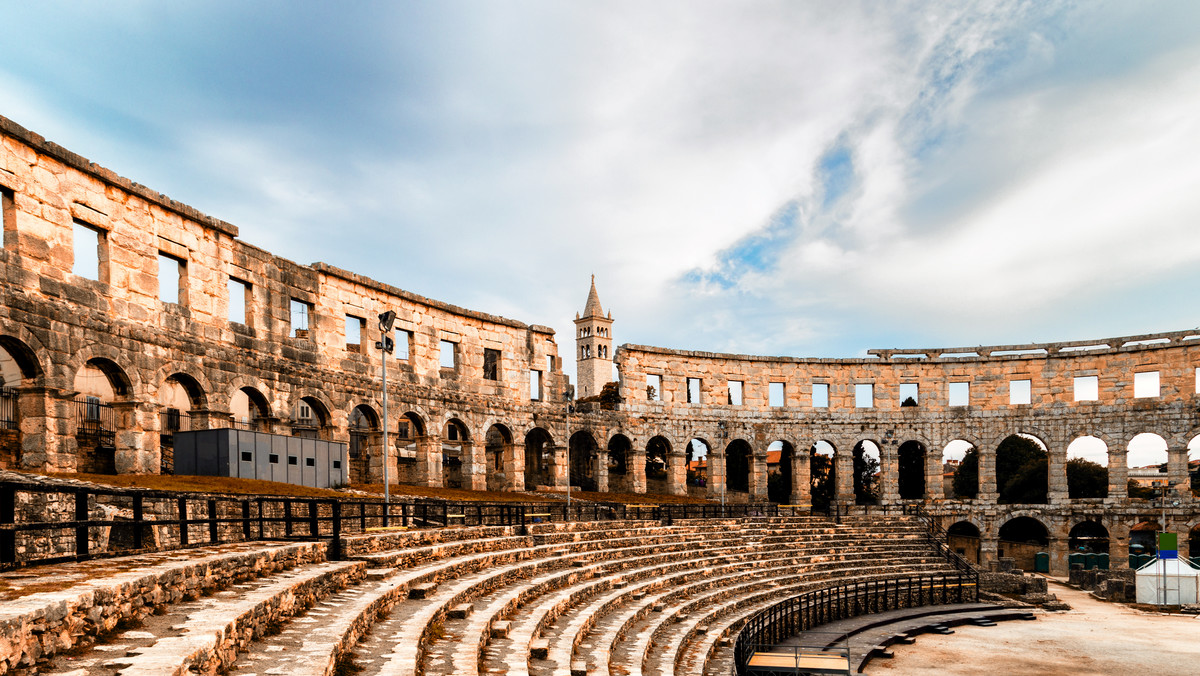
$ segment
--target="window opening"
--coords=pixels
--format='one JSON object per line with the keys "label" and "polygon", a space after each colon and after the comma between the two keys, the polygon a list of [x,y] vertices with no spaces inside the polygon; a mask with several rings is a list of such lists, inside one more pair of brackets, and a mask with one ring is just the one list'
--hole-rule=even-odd
{"label": "window opening", "polygon": [[159,297],[162,302],[172,304],[181,304],[183,286],[185,277],[184,273],[185,267],[184,261],[160,252],[158,256],[158,273]]}
{"label": "window opening", "polygon": [[1026,405],[1031,403],[1031,380],[1013,380],[1009,382],[1010,398],[1010,405]]}
{"label": "window opening", "polygon": [[499,375],[500,351],[489,348],[484,348],[483,378],[491,380],[499,380]]}
{"label": "window opening", "polygon": [[1098,376],[1080,376],[1074,378],[1074,399],[1076,402],[1083,401],[1094,401],[1098,400]]}
{"label": "window opening", "polygon": [[346,350],[366,353],[362,341],[362,336],[365,330],[365,319],[355,316],[347,314],[345,320]]}
{"label": "window opening", "polygon": [[646,387],[647,397],[648,401],[661,401],[661,375],[657,374],[647,374],[647,383]]}
{"label": "window opening", "polygon": [[919,383],[901,383],[899,386],[899,395],[901,407],[910,407],[919,405]]}
{"label": "window opening", "polygon": [[949,406],[958,407],[969,405],[969,388],[970,386],[968,382],[952,382],[948,384],[948,399]]}
{"label": "window opening", "polygon": [[5,248],[15,247],[16,241],[15,204],[14,197],[14,192],[8,189],[0,187],[0,224],[3,230],[3,244]]}
{"label": "window opening", "polygon": [[812,406],[815,408],[829,408],[829,384],[825,383],[813,383],[812,388]]}
{"label": "window opening", "polygon": [[687,378],[687,403],[700,403],[701,380],[698,378]]}
{"label": "window opening", "polygon": [[785,404],[785,388],[783,382],[769,382],[769,407],[783,407]]}
{"label": "window opening", "polygon": [[288,465],[294,465],[292,466],[298,465],[298,457],[296,456],[290,456],[289,454],[288,459]]}
{"label": "window opening", "polygon": [[738,406],[743,405],[743,389],[744,385],[743,381],[728,381],[728,404]]}
{"label": "window opening", "polygon": [[874,402],[873,383],[860,383],[855,385],[855,408],[873,408]]}
{"label": "window opening", "polygon": [[304,301],[292,298],[290,305],[290,312],[292,333],[293,337],[304,339],[309,338],[310,324],[310,317],[312,308],[311,304]]}
{"label": "window opening", "polygon": [[1151,372],[1136,372],[1134,375],[1134,398],[1152,398],[1160,396],[1160,383],[1159,372],[1153,371]]}
{"label": "window opening", "polygon": [[245,325],[248,325],[246,310],[250,303],[251,284],[230,276],[227,283],[228,297],[228,321]]}
{"label": "window opening", "polygon": [[541,371],[535,370],[530,370],[530,400],[542,400],[542,375]]}
{"label": "window opening", "polygon": [[305,466],[308,467],[315,467],[315,458],[309,457],[305,459]]}
{"label": "window opening", "polygon": [[253,452],[242,451],[241,454],[241,461],[246,462],[251,462],[253,459]]}
{"label": "window opening", "polygon": [[100,273],[101,269],[102,250],[105,242],[105,235],[103,231],[77,221],[74,221],[74,260],[72,271],[77,276],[102,282]]}
{"label": "window opening", "polygon": [[440,346],[440,368],[453,369],[456,367],[456,343],[446,340],[441,340],[439,344]]}
{"label": "window opening", "polygon": [[410,359],[410,352],[413,333],[410,331],[402,329],[396,329],[395,351],[396,359],[406,361]]}

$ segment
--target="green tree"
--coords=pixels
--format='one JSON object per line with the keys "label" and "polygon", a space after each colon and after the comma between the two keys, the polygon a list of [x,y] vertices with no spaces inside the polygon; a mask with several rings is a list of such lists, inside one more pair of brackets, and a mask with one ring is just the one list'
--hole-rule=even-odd
{"label": "green tree", "polygon": [[1162,490],[1152,486],[1143,486],[1134,479],[1129,479],[1127,483],[1127,494],[1130,499],[1145,500],[1152,500],[1162,495]]}
{"label": "green tree", "polygon": [[953,478],[953,487],[956,497],[972,499],[978,495],[978,451],[973,447],[967,450],[962,460],[956,469]]}
{"label": "green tree", "polygon": [[853,454],[854,486],[856,504],[876,504],[878,500],[878,483],[879,461],[875,458],[865,455],[865,444],[859,443],[854,447]]}
{"label": "green tree", "polygon": [[811,498],[813,511],[823,512],[828,510],[833,500],[834,495],[835,475],[832,458],[828,456],[814,453],[810,457]]}
{"label": "green tree", "polygon": [[1081,458],[1074,458],[1067,461],[1066,467],[1069,495],[1070,499],[1089,498],[1103,498],[1107,496],[1108,488],[1108,469],[1100,464]]}
{"label": "green tree", "polygon": [[1048,465],[1048,453],[1033,441],[1024,437],[1013,435],[1001,442],[996,451],[996,473],[1000,503],[1009,504],[1024,504],[1045,503],[1047,499]]}

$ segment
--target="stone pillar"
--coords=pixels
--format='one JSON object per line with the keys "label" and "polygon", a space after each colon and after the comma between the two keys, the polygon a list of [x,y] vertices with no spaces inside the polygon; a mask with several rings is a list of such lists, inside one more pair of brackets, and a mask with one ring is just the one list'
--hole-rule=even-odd
{"label": "stone pillar", "polygon": [[482,491],[487,491],[487,463],[485,446],[464,440],[460,441],[461,447],[461,476],[463,489]]}
{"label": "stone pillar", "polygon": [[686,477],[687,461],[687,453],[682,453],[670,452],[667,456],[667,486],[669,495],[687,495]]}
{"label": "stone pillar", "polygon": [[710,449],[707,458],[707,497],[712,500],[720,500],[726,491],[725,455],[724,450]]}
{"label": "stone pillar", "polygon": [[[440,436],[425,435],[415,437],[416,451],[416,480],[419,485],[430,487],[443,487],[442,453]],[[390,456],[394,460],[397,454],[393,452]],[[393,470],[391,476],[396,476]]]}
{"label": "stone pillar", "polygon": [[627,467],[633,492],[639,494],[645,494],[647,489],[646,468],[646,454],[644,450],[631,450],[627,457]]}
{"label": "stone pillar", "polygon": [[160,469],[160,454],[158,444],[158,405],[148,402],[125,401],[112,403],[117,420],[117,428],[115,436],[115,466],[118,474],[158,474]]}
{"label": "stone pillar", "polygon": [[989,533],[981,533],[980,546],[980,566],[986,570],[994,563],[998,560],[998,535]]}
{"label": "stone pillar", "polygon": [[1055,444],[1050,444],[1048,455],[1048,471],[1047,504],[1066,504],[1069,500],[1069,494],[1066,470],[1066,450]]}
{"label": "stone pillar", "polygon": [[807,451],[802,453],[795,449],[791,458],[792,466],[792,481],[790,501],[792,505],[797,506],[803,510],[811,510],[811,479],[809,463],[809,458]]}
{"label": "stone pillar", "polygon": [[835,474],[836,485],[834,499],[837,504],[844,506],[851,506],[855,504],[855,499],[853,475],[854,468],[853,461],[852,444],[839,447],[835,454],[834,462],[836,467]]}
{"label": "stone pillar", "polygon": [[525,447],[523,443],[513,442],[515,443],[505,445],[502,463],[507,480],[505,490],[512,491],[523,491],[525,487]]}
{"label": "stone pillar", "polygon": [[566,445],[554,444],[550,444],[550,453],[552,460],[551,468],[550,485],[555,488],[565,491],[567,487],[569,479],[569,467],[568,448]]}
{"label": "stone pillar", "polygon": [[602,492],[609,492],[608,462],[608,455],[606,450],[597,449],[594,461],[597,491]]}
{"label": "stone pillar", "polygon": [[941,452],[926,448],[925,457],[925,501],[943,501],[946,497],[943,476],[943,468]]}
{"label": "stone pillar", "polygon": [[1129,534],[1128,529],[1123,529],[1123,533],[1115,530],[1110,530],[1109,535],[1109,564],[1110,568],[1128,568],[1129,544]]}
{"label": "stone pillar", "polygon": [[218,411],[207,409],[193,409],[188,412],[190,429],[195,430],[217,429],[229,427],[231,418],[229,412]]}
{"label": "stone pillar", "polygon": [[880,484],[878,488],[880,505],[899,505],[900,499],[898,488],[899,465],[898,460],[898,447],[894,439],[884,439],[880,445]]}
{"label": "stone pillar", "polygon": [[768,475],[767,458],[765,453],[760,454],[756,452],[751,454],[751,462],[749,487],[750,495],[751,502],[760,502],[768,500]]}
{"label": "stone pillar", "polygon": [[1188,471],[1188,449],[1186,444],[1177,444],[1168,450],[1168,480],[1174,499],[1192,500],[1192,495],[1190,487],[1190,479]]}
{"label": "stone pillar", "polygon": [[1108,456],[1109,484],[1107,497],[1109,502],[1124,502],[1128,497],[1128,481],[1127,450],[1123,448],[1109,449]]}
{"label": "stone pillar", "polygon": [[68,433],[69,424],[74,414],[73,401],[69,398],[62,398],[59,390],[38,386],[20,388],[18,394],[18,415],[21,444],[18,466],[24,470],[52,472],[77,472],[77,441]]}
{"label": "stone pillar", "polygon": [[1069,553],[1069,538],[1065,537],[1051,537],[1049,541],[1048,550],[1050,557],[1050,575],[1066,577],[1069,572],[1068,557]]}
{"label": "stone pillar", "polygon": [[978,493],[975,501],[983,504],[994,505],[998,503],[998,490],[996,480],[996,448],[985,446],[977,448],[979,456],[978,483]]}

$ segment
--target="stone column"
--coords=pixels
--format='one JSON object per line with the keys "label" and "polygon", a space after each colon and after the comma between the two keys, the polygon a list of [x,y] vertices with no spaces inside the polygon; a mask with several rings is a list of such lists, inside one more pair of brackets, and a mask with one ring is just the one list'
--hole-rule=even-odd
{"label": "stone column", "polygon": [[943,501],[946,497],[943,480],[943,471],[942,456],[940,451],[935,451],[927,447],[925,453],[925,501]]}
{"label": "stone column", "polygon": [[117,474],[158,474],[160,467],[160,454],[158,446],[158,406],[151,402],[130,401],[114,402],[112,406],[117,419],[114,461]]}
{"label": "stone column", "polygon": [[843,444],[836,451],[834,461],[836,469],[835,474],[836,484],[834,498],[839,505],[846,506],[854,506],[855,498],[853,474],[854,469],[853,460],[852,444],[848,445]]}
{"label": "stone column", "polygon": [[1047,504],[1066,504],[1069,500],[1069,494],[1066,470],[1066,449],[1052,443],[1048,451],[1048,471]]}
{"label": "stone column", "polygon": [[597,449],[594,462],[597,491],[602,492],[608,492],[609,488],[608,465],[608,455],[606,450],[601,449]]}
{"label": "stone column", "polygon": [[523,491],[525,487],[525,447],[523,443],[516,442],[505,445],[503,464],[505,474],[508,480],[506,490],[511,491]]}
{"label": "stone column", "polygon": [[69,398],[62,398],[60,390],[38,386],[20,388],[18,394],[18,415],[21,446],[18,464],[21,469],[50,472],[77,472],[77,441],[67,431],[74,412],[74,402]]}
{"label": "stone column", "polygon": [[985,445],[981,447],[977,446],[979,457],[977,502],[988,505],[995,505],[998,501],[998,490],[996,480],[996,450],[994,446]]}
{"label": "stone column", "polygon": [[790,500],[791,504],[797,506],[803,510],[811,510],[811,479],[809,463],[809,457],[807,451],[802,453],[798,450],[794,450],[791,460],[792,466],[792,482]]}
{"label": "stone column", "polygon": [[550,454],[552,459],[551,468],[550,485],[555,488],[565,491],[569,480],[569,466],[568,447],[564,444],[550,444]]}
{"label": "stone column", "polygon": [[1109,449],[1108,456],[1109,483],[1108,490],[1108,502],[1122,502],[1128,498],[1128,481],[1127,450],[1123,447],[1115,449]]}
{"label": "stone column", "polygon": [[465,489],[480,491],[487,491],[487,463],[485,446],[467,441],[460,441],[462,463],[461,468],[462,484]]}
{"label": "stone column", "polygon": [[750,483],[750,498],[752,502],[761,502],[768,500],[768,475],[767,458],[765,453],[760,454],[755,452],[751,454]]}
{"label": "stone column", "polygon": [[980,566],[986,570],[994,563],[998,560],[998,535],[994,533],[985,532],[981,533],[980,544]]}
{"label": "stone column", "polygon": [[212,409],[193,409],[188,412],[190,429],[195,430],[217,429],[229,427],[231,418],[229,412],[210,410]]}
{"label": "stone column", "polygon": [[647,489],[646,468],[646,454],[644,450],[631,450],[627,457],[627,471],[630,477],[632,492],[639,494],[645,494]]}
{"label": "stone column", "polygon": [[1069,553],[1069,539],[1066,537],[1051,537],[1048,546],[1048,552],[1050,556],[1050,574],[1057,576],[1066,576],[1069,572],[1068,557]]}
{"label": "stone column", "polygon": [[[443,487],[442,453],[440,436],[426,435],[415,437],[416,453],[416,480],[419,485],[430,487]],[[389,458],[395,459],[398,454],[392,453]],[[390,468],[391,476],[396,476],[394,471]],[[378,480],[382,480],[381,474]]]}
{"label": "stone column", "polygon": [[707,497],[712,500],[720,500],[726,491],[725,455],[724,450],[710,449],[707,458]]}
{"label": "stone column", "polygon": [[898,447],[894,439],[884,439],[880,445],[880,470],[879,501],[880,505],[898,505],[900,501],[898,486],[899,465],[898,460]]}
{"label": "stone column", "polygon": [[1190,479],[1188,471],[1188,461],[1187,457],[1188,451],[1186,444],[1175,444],[1168,452],[1168,481],[1174,498],[1191,501],[1192,495],[1190,488]]}
{"label": "stone column", "polygon": [[1110,530],[1109,535],[1109,564],[1110,568],[1128,568],[1129,542],[1129,534],[1128,529],[1124,529],[1124,533]]}
{"label": "stone column", "polygon": [[668,493],[672,495],[687,495],[686,477],[687,461],[687,453],[680,453],[672,452],[667,454],[667,483]]}

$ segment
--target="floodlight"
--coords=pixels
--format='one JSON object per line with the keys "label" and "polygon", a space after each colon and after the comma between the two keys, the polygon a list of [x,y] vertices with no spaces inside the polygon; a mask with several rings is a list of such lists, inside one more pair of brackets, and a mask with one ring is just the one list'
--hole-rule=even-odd
{"label": "floodlight", "polygon": [[387,333],[392,330],[396,317],[396,311],[389,310],[378,315],[380,331]]}

